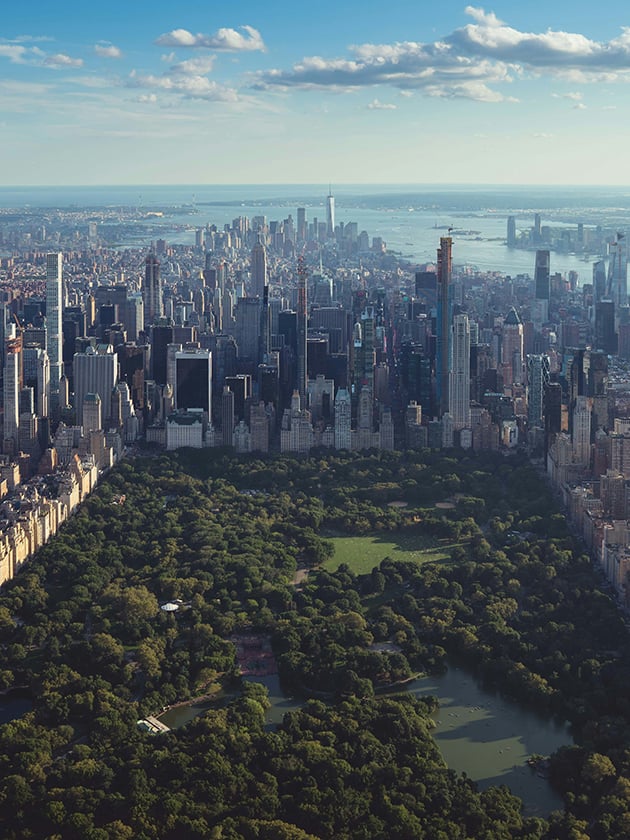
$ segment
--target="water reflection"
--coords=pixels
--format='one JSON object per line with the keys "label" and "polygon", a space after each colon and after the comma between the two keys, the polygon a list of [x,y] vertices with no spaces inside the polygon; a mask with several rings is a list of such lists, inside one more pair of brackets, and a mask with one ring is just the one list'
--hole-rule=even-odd
{"label": "water reflection", "polygon": [[450,667],[445,675],[421,678],[410,685],[410,692],[419,697],[431,694],[439,698],[440,707],[435,716],[436,724],[434,737],[448,766],[458,772],[464,772],[484,789],[493,785],[505,784],[524,801],[526,814],[544,816],[563,806],[562,800],[553,791],[546,780],[541,778],[525,764],[527,760],[534,753],[549,755],[562,746],[573,743],[567,725],[541,715],[482,687],[471,675],[455,667]]}

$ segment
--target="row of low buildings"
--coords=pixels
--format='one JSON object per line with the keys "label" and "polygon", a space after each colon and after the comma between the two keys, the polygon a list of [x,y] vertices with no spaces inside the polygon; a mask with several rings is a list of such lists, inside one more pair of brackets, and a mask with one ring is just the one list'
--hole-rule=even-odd
{"label": "row of low buildings", "polygon": [[[0,585],[12,579],[26,561],[52,537],[93,490],[103,469],[114,464],[122,450],[120,440],[107,441],[73,434],[76,430],[64,428],[63,423],[57,434],[56,442],[60,443],[59,450],[54,446],[48,450],[40,464],[40,474],[21,484],[19,464],[9,461],[0,467],[0,578]],[[65,439],[66,449],[61,445]]]}

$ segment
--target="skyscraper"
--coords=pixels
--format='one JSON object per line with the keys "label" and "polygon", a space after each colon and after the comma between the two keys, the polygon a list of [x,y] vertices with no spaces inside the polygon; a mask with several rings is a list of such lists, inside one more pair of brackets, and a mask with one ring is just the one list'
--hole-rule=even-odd
{"label": "skyscraper", "polygon": [[504,321],[502,331],[502,356],[504,380],[505,384],[519,384],[523,382],[523,324],[516,310],[512,306]]}
{"label": "skyscraper", "polygon": [[298,392],[300,397],[302,409],[306,410],[307,390],[307,293],[306,287],[307,277],[304,261],[301,256],[298,260],[298,290],[297,313],[297,356]]}
{"label": "skyscraper", "polygon": [[608,297],[611,297],[615,304],[616,311],[622,306],[627,306],[628,302],[627,279],[627,248],[625,236],[621,233],[617,233],[615,242],[610,244],[610,260],[608,270]]}
{"label": "skyscraper", "polygon": [[105,426],[111,419],[111,403],[112,393],[118,381],[118,358],[114,353],[111,345],[99,345],[97,349],[90,347],[83,353],[76,353],[73,360],[74,374],[74,405],[78,420],[80,419],[86,394],[98,394],[101,400],[103,421]]}
{"label": "skyscraper", "polygon": [[528,421],[530,428],[539,427],[543,425],[544,402],[545,392],[550,380],[550,365],[549,356],[542,354],[527,355],[527,389],[528,411]]}
{"label": "skyscraper", "polygon": [[334,236],[335,226],[335,200],[330,188],[326,203],[326,210],[327,214],[326,219],[326,229],[328,238],[332,238]]}
{"label": "skyscraper", "polygon": [[456,430],[470,427],[470,329],[468,316],[464,314],[458,314],[453,318],[452,337],[452,367],[450,378],[449,408],[453,418],[453,423]]}
{"label": "skyscraper", "polygon": [[507,220],[507,247],[512,248],[516,246],[516,222],[514,216],[509,216]]}
{"label": "skyscraper", "polygon": [[297,235],[298,241],[305,242],[307,239],[307,223],[306,208],[302,207],[297,207]]}
{"label": "skyscraper", "polygon": [[146,259],[145,264],[145,275],[142,290],[144,309],[144,318],[145,326],[152,325],[155,320],[163,316],[162,286],[160,274],[160,263],[155,254],[149,254]]}
{"label": "skyscraper", "polygon": [[535,311],[533,320],[535,328],[540,332],[544,323],[548,320],[549,312],[550,288],[550,254],[549,250],[536,250],[534,283],[535,285]]}
{"label": "skyscraper", "polygon": [[222,446],[233,446],[234,417],[234,395],[228,386],[224,386],[221,402],[222,436]]}
{"label": "skyscraper", "polygon": [[589,398],[585,396],[578,396],[573,414],[573,450],[576,462],[588,467],[590,462],[591,448],[591,402]]}
{"label": "skyscraper", "polygon": [[63,340],[63,311],[62,264],[63,259],[62,252],[57,253],[48,253],[46,261],[46,324],[47,328],[46,343],[50,366],[50,389],[52,394],[57,394],[59,390],[59,384],[63,371],[63,354],[62,350]]}
{"label": "skyscraper", "polygon": [[21,385],[21,371],[22,337],[18,335],[14,323],[6,326],[5,357],[3,377],[4,430],[3,453],[11,455],[15,454],[18,449],[19,417],[19,396]]}
{"label": "skyscraper", "polygon": [[256,243],[252,249],[251,258],[251,280],[250,289],[252,297],[256,297],[263,298],[264,290],[267,285],[267,259],[266,250],[261,238],[261,234],[258,232]]}
{"label": "skyscraper", "polygon": [[449,411],[449,376],[451,353],[451,295],[450,291],[452,266],[452,237],[440,237],[440,247],[437,252],[437,290],[438,294],[436,366],[436,384],[437,400],[441,416]]}
{"label": "skyscraper", "polygon": [[209,414],[211,410],[211,389],[212,373],[211,354],[208,350],[196,348],[189,350],[180,350],[175,353],[175,378],[174,389],[175,405],[177,409],[201,409]]}

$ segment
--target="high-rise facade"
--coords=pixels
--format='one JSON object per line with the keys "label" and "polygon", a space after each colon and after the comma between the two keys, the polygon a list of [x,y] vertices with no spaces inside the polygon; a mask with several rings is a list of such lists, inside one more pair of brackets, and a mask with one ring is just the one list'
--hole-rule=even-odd
{"label": "high-rise facade", "polygon": [[507,245],[510,249],[516,247],[516,221],[514,216],[509,216],[507,220]]}
{"label": "high-rise facade", "polygon": [[332,238],[334,236],[335,228],[335,199],[330,190],[326,202],[326,211],[327,215],[326,220],[326,230],[328,238]]}
{"label": "high-rise facade", "polygon": [[590,462],[591,448],[591,402],[589,398],[585,396],[578,396],[573,414],[573,432],[572,439],[574,456],[577,463],[588,467]]}
{"label": "high-rise facade", "polygon": [[5,356],[3,374],[3,395],[4,413],[3,450],[5,454],[13,455],[18,451],[19,419],[19,396],[21,385],[21,370],[22,338],[18,336],[14,323],[6,326]]}
{"label": "high-rise facade", "polygon": [[162,297],[162,285],[160,273],[160,263],[155,254],[149,254],[146,259],[145,264],[145,273],[142,291],[144,310],[144,321],[146,326],[152,325],[155,320],[163,316],[164,312]]}
{"label": "high-rise facade", "polygon": [[549,314],[550,286],[550,254],[549,250],[536,250],[534,283],[535,287],[535,310],[533,319],[534,325],[538,332],[542,329],[542,325],[548,320]]}
{"label": "high-rise facade", "polygon": [[50,369],[50,392],[56,395],[59,391],[59,384],[63,371],[63,292],[62,269],[63,257],[61,252],[57,253],[48,253],[46,260],[46,349],[48,353]]}
{"label": "high-rise facade", "polygon": [[627,279],[627,244],[624,234],[618,233],[616,237],[615,242],[610,244],[610,260],[608,268],[608,285],[609,295],[614,302],[616,311],[620,306],[627,306],[628,302]]}
{"label": "high-rise facade", "polygon": [[267,260],[266,249],[261,237],[260,233],[258,233],[256,243],[252,249],[251,258],[251,278],[250,289],[252,297],[256,297],[263,298],[265,288],[267,285]]}
{"label": "high-rise facade", "polygon": [[436,392],[440,415],[446,414],[449,410],[449,376],[451,356],[451,309],[452,241],[452,237],[440,237],[440,246],[437,252],[437,290],[438,294],[437,307],[436,386]]}
{"label": "high-rise facade", "polygon": [[453,419],[454,429],[458,430],[470,427],[470,329],[468,316],[464,314],[458,314],[453,318],[452,335],[452,368],[450,378],[449,408]]}
{"label": "high-rise facade", "polygon": [[76,353],[73,360],[74,374],[74,404],[78,419],[80,418],[86,394],[99,394],[101,401],[104,425],[111,419],[111,407],[112,393],[117,385],[118,377],[118,358],[114,353],[111,345],[99,345],[97,349],[90,347],[83,353]]}
{"label": "high-rise facade", "polygon": [[515,309],[511,308],[504,321],[502,331],[502,354],[504,384],[519,384],[523,382],[523,355],[524,345],[522,321]]}
{"label": "high-rise facade", "polygon": [[550,361],[548,356],[544,354],[532,354],[527,356],[527,389],[528,411],[528,421],[530,428],[539,427],[543,425],[544,402],[545,392],[550,380]]}
{"label": "high-rise facade", "polygon": [[208,350],[195,348],[191,350],[180,350],[175,353],[175,381],[173,389],[176,409],[200,409],[209,414],[211,410],[212,399],[211,394],[212,371],[211,354]]}

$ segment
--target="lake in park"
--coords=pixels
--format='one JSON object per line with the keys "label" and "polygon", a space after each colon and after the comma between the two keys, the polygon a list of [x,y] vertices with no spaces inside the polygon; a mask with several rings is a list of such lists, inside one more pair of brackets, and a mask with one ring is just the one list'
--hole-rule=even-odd
{"label": "lake in park", "polygon": [[29,695],[25,691],[13,690],[5,694],[0,694],[0,725],[19,718],[24,714],[31,710],[33,704]]}
{"label": "lake in park", "polygon": [[[523,800],[527,816],[548,816],[550,812],[563,807],[562,799],[552,790],[548,782],[527,765],[527,760],[532,754],[549,755],[562,746],[574,743],[567,725],[523,707],[498,693],[487,690],[472,675],[460,668],[451,666],[445,674],[420,678],[407,685],[407,690],[418,697],[433,695],[438,698],[440,707],[435,716],[436,725],[433,735],[447,765],[459,773],[464,772],[483,789],[495,785],[506,785]],[[267,714],[268,725],[273,727],[281,723],[285,713],[299,709],[303,705],[299,699],[286,697],[281,689],[278,674],[249,678],[267,687],[271,706]],[[212,701],[197,705],[176,707],[160,716],[161,721],[172,728],[180,727],[212,707]]]}
{"label": "lake in park", "polygon": [[536,774],[526,763],[531,754],[549,755],[562,746],[574,743],[566,724],[526,708],[500,694],[484,689],[474,676],[459,668],[451,666],[445,674],[420,678],[409,685],[408,690],[417,696],[435,695],[441,707],[434,716],[437,724],[433,735],[448,766],[458,772],[464,772],[483,789],[493,785],[505,784],[522,799],[528,816],[546,816],[552,811],[563,807],[562,799],[554,792],[547,781]]}

